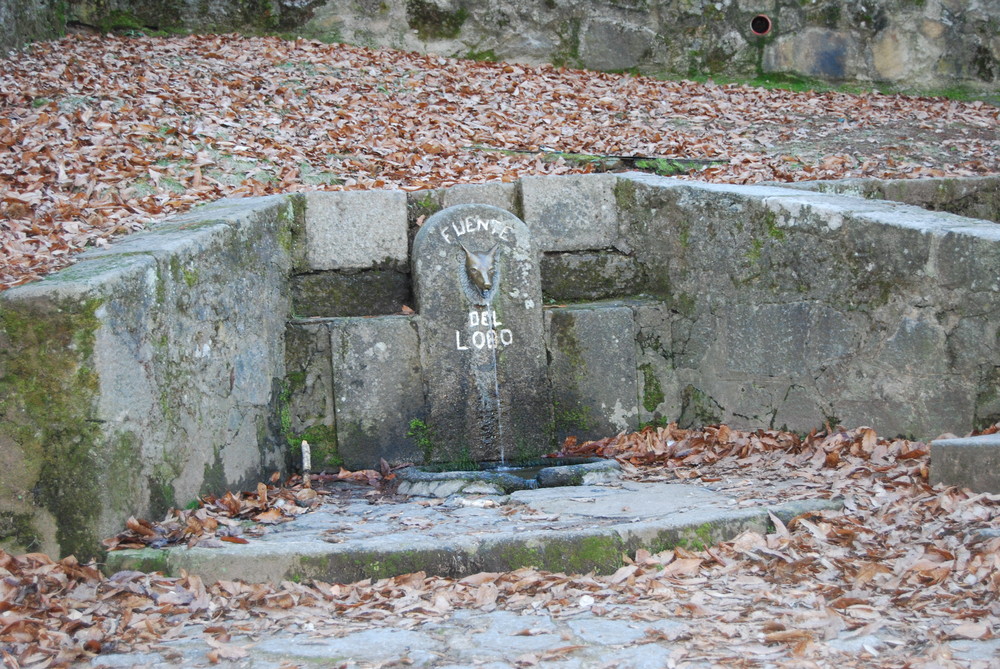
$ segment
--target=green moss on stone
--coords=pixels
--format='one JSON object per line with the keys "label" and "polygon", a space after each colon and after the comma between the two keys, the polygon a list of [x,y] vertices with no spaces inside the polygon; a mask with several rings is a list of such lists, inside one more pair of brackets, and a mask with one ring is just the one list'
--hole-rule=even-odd
{"label": "green moss on stone", "polygon": [[558,47],[550,56],[551,63],[557,67],[579,67],[581,63],[580,52],[581,19],[577,17],[572,17],[560,24],[556,31],[559,41]]}
{"label": "green moss on stone", "polygon": [[29,513],[18,513],[3,511],[0,515],[0,548],[12,553],[31,552],[36,552],[42,549],[42,538],[34,527],[34,516]]}
{"label": "green moss on stone", "polygon": [[339,453],[338,447],[337,430],[332,426],[317,424],[306,429],[292,446],[293,457],[300,463],[301,459],[301,442],[305,441],[309,443],[313,471],[319,471],[338,468],[343,464],[343,460]]}
{"label": "green moss on stone", "polygon": [[423,463],[429,463],[434,461],[435,454],[441,450],[434,433],[433,428],[420,418],[415,418],[410,421],[406,436],[413,440],[423,455]]}
{"label": "green moss on stone", "polygon": [[647,412],[653,413],[656,409],[665,399],[665,394],[652,366],[650,363],[642,363],[639,368],[643,376],[643,391],[642,404]]}
{"label": "green moss on stone", "polygon": [[468,11],[462,7],[455,11],[450,12],[441,8],[432,2],[424,0],[407,0],[406,6],[407,20],[410,28],[416,30],[420,39],[426,41],[438,39],[452,39],[459,36],[462,27],[468,17]]}
{"label": "green moss on stone", "polygon": [[678,422],[681,427],[703,426],[721,423],[723,408],[712,398],[708,394],[692,385],[688,385],[683,389],[681,398],[682,402],[681,415]]}
{"label": "green moss on stone", "polygon": [[[101,553],[97,526],[105,493],[103,474],[107,467],[100,425],[96,418],[96,400],[99,390],[98,378],[92,366],[95,337],[100,324],[97,312],[103,302],[100,298],[58,304],[44,303],[0,306],[0,341],[5,344],[0,351],[0,432],[0,439],[12,441],[18,451],[12,456],[19,466],[38,475],[34,492],[36,502],[47,509],[57,521],[56,538],[62,552],[85,560]],[[0,474],[0,482],[8,477]]]}

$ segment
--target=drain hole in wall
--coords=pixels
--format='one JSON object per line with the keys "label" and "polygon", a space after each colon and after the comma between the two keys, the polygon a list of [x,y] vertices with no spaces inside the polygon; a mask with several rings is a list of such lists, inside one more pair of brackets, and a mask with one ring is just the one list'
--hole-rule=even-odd
{"label": "drain hole in wall", "polygon": [[772,23],[769,17],[762,15],[758,15],[753,17],[750,24],[751,30],[755,36],[763,36],[769,33],[772,28]]}

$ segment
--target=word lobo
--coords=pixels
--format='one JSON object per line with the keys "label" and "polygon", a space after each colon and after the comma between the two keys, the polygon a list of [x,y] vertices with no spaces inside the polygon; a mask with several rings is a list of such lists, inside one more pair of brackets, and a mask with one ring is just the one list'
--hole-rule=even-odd
{"label": "word lobo", "polygon": [[486,310],[469,312],[468,328],[482,328],[472,330],[471,335],[460,330],[455,330],[456,350],[468,350],[472,348],[479,350],[484,348],[491,349],[509,345],[513,342],[513,332],[508,329],[501,329],[503,324],[499,320],[495,311]]}

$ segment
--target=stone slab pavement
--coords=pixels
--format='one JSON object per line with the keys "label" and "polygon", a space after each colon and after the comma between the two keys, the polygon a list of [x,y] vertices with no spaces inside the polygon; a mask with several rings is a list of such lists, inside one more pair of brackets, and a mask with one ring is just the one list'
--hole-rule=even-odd
{"label": "stone slab pavement", "polygon": [[770,527],[769,512],[786,521],[805,511],[821,508],[839,508],[839,501],[817,499],[778,504],[739,504],[735,499],[702,486],[688,484],[622,482],[607,486],[577,486],[518,491],[506,496],[453,495],[445,499],[408,499],[375,503],[362,497],[336,498],[290,522],[272,527],[266,534],[247,543],[226,546],[115,551],[108,555],[107,570],[135,569],[177,575],[183,570],[200,576],[207,583],[224,580],[279,583],[284,580],[350,583],[366,578],[382,578],[419,571],[432,575],[458,577],[482,571],[500,572],[530,566],[550,571],[577,573],[610,573],[622,565],[622,556],[642,548],[654,553],[679,545],[697,548],[730,539],[748,529],[763,533]]}
{"label": "stone slab pavement", "polygon": [[[203,548],[113,552],[111,569],[133,568],[154,562],[170,574],[185,569],[210,582],[220,578],[276,582],[306,575],[301,563],[323,564],[327,582],[351,582],[367,577],[386,577],[414,568],[433,574],[454,576],[483,571],[501,571],[530,565],[554,571],[586,573],[590,566],[602,573],[620,567],[622,554],[640,548],[663,550],[666,545],[727,540],[747,529],[768,532],[769,512],[786,522],[803,511],[841,507],[837,499],[801,499],[774,504],[766,500],[795,498],[771,488],[758,499],[738,499],[700,484],[623,482],[606,486],[584,486],[520,491],[504,497],[456,495],[445,499],[378,500],[357,495],[331,496],[321,508],[278,526],[248,544],[212,549]],[[685,656],[685,640],[697,635],[697,621],[650,613],[643,601],[595,606],[593,599],[582,595],[574,605],[554,615],[543,607],[521,611],[456,608],[441,618],[411,622],[402,628],[372,622],[360,628],[346,621],[303,619],[269,633],[234,633],[228,642],[246,654],[236,659],[211,660],[212,638],[204,623],[193,621],[150,651],[99,655],[89,667],[228,667],[282,669],[293,667],[421,667],[507,669],[530,666],[566,669],[608,667],[623,669],[718,666],[707,659]],[[889,632],[863,630],[839,633],[827,642],[832,653],[850,656],[894,647]],[[949,651],[956,666],[987,667],[1000,655],[1000,637],[985,641],[950,641]],[[572,552],[606,545],[619,553],[607,562],[592,565]],[[759,657],[745,658],[748,666],[779,666],[781,647],[770,657],[762,645]],[[520,547],[501,556],[496,553],[504,546]],[[390,559],[409,552],[409,559]]]}

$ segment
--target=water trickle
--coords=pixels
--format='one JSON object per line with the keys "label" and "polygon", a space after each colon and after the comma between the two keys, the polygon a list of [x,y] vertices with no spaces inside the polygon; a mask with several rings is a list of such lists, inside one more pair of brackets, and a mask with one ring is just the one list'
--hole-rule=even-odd
{"label": "water trickle", "polygon": [[526,225],[512,213],[486,205],[457,205],[433,214],[421,227],[414,240],[414,292],[418,308],[421,360],[428,410],[424,421],[433,428],[437,448],[426,458],[430,461],[512,461],[515,443],[521,456],[536,455],[546,450],[547,426],[551,424],[551,405],[547,375],[538,257]]}
{"label": "water trickle", "polygon": [[495,412],[496,436],[499,446],[499,456],[501,465],[506,465],[505,446],[503,436],[502,403],[499,380],[498,353],[500,344],[499,335],[497,328],[495,312],[493,308],[493,297],[494,291],[490,289],[485,297],[486,307],[488,313],[492,314],[491,326],[494,342],[492,349],[492,363],[493,389],[496,408]]}

